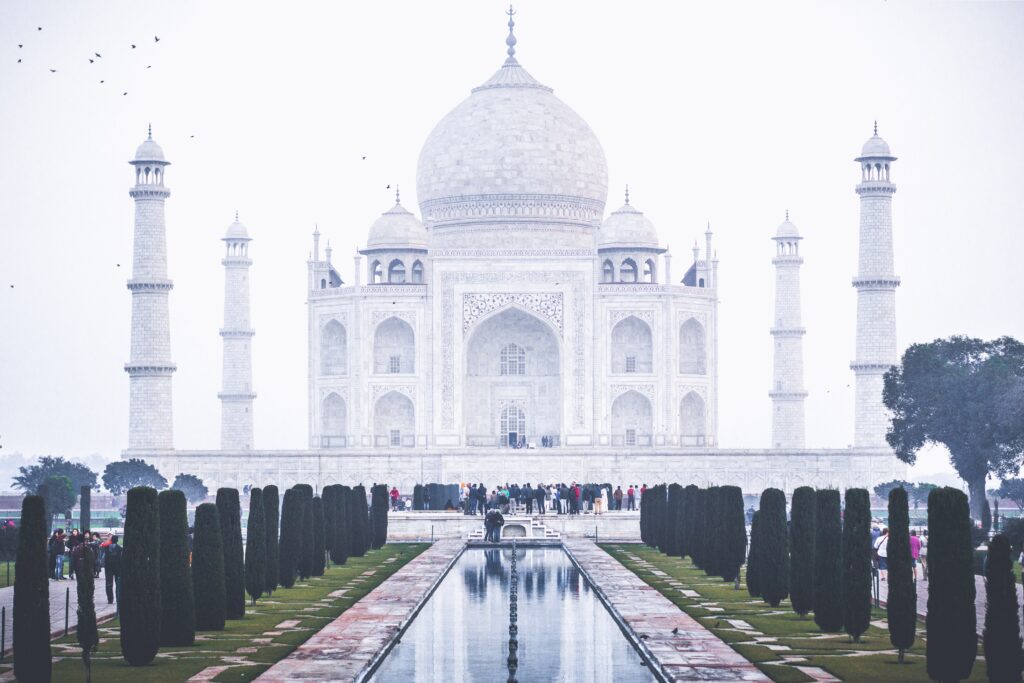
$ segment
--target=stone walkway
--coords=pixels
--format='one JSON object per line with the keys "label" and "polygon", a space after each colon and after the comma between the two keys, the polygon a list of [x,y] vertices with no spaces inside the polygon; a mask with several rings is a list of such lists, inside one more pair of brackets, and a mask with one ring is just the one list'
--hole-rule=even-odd
{"label": "stone walkway", "polygon": [[[981,576],[975,575],[977,632],[980,636],[983,632],[986,606],[987,602],[985,588],[985,579]],[[917,583],[917,612],[922,621],[927,615],[928,590],[929,582],[919,579]],[[879,582],[879,588],[880,601],[883,606],[886,605],[888,582]],[[1024,589],[1018,582],[1017,587],[1018,605],[1024,605]],[[1021,614],[1022,629],[1024,629],[1024,613]]]}
{"label": "stone walkway", "polygon": [[378,662],[399,632],[404,627],[462,551],[465,542],[458,540],[444,540],[436,543],[410,562],[296,649],[287,657],[278,662],[256,679],[263,683],[282,683],[286,681],[363,681],[368,671]]}
{"label": "stone walkway", "polygon": [[590,540],[573,538],[563,540],[564,546],[599,594],[610,607],[614,617],[627,625],[640,640],[636,643],[649,659],[658,666],[666,679],[672,681],[770,681],[768,677],[733,649]]}
{"label": "stone walkway", "polygon": [[[65,602],[70,588],[67,613],[69,633],[77,626],[77,585],[75,580],[51,581],[49,583],[50,623],[52,637],[63,635],[65,619]],[[0,588],[0,607],[6,608],[4,627],[6,638],[4,644],[4,654],[10,653],[13,646],[13,613],[14,587]],[[101,622],[115,615],[115,605],[107,605],[105,594],[104,579],[102,575],[96,580],[94,600],[96,609],[97,621]]]}

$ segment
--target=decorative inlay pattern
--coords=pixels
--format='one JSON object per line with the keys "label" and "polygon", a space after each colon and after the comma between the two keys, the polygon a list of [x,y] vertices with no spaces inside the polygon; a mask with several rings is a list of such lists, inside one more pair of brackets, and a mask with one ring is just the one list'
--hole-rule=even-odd
{"label": "decorative inlay pattern", "polygon": [[654,312],[650,310],[634,310],[627,309],[623,310],[614,310],[610,311],[610,327],[612,327],[623,319],[630,317],[635,317],[647,323],[648,325],[653,327]]}
{"label": "decorative inlay pattern", "polygon": [[383,395],[391,391],[395,391],[408,397],[415,406],[416,402],[417,387],[413,384],[373,384],[371,387],[371,402],[374,403]]}
{"label": "decorative inlay pattern", "polygon": [[655,384],[610,384],[610,398],[612,402],[623,394],[631,391],[635,391],[647,397],[653,406],[655,399]]}
{"label": "decorative inlay pattern", "polygon": [[563,297],[561,292],[521,293],[491,292],[487,293],[464,293],[463,298],[463,306],[462,325],[463,333],[467,332],[477,321],[491,312],[512,304],[516,304],[546,319],[563,335]]}
{"label": "decorative inlay pattern", "polygon": [[371,319],[371,328],[376,328],[379,324],[392,317],[398,318],[406,322],[415,329],[416,325],[416,312],[407,310],[377,310],[372,312]]}
{"label": "decorative inlay pattern", "polygon": [[434,249],[429,252],[433,258],[464,258],[483,257],[487,258],[510,257],[552,257],[556,258],[565,257],[583,257],[592,258],[594,254],[593,249],[490,249],[467,248],[463,249]]}
{"label": "decorative inlay pattern", "polygon": [[678,400],[680,400],[684,397],[691,391],[699,395],[706,405],[707,401],[707,390],[706,386],[698,385],[679,385],[678,390]]}
{"label": "decorative inlay pattern", "polygon": [[348,313],[345,311],[340,311],[336,312],[319,314],[318,319],[318,327],[321,329],[332,320],[336,320],[347,329],[348,325]]}

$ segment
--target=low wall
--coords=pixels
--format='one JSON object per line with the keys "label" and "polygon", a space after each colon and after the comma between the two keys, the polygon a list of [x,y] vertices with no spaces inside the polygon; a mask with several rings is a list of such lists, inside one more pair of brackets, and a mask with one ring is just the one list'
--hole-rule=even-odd
{"label": "low wall", "polygon": [[[388,516],[388,541],[417,541],[443,539],[467,538],[470,532],[484,528],[483,515],[466,515],[454,512],[391,512]],[[626,541],[640,541],[638,512],[609,512],[599,515],[588,514],[574,515],[547,514],[537,518],[548,528],[557,532],[564,538],[593,538]]]}

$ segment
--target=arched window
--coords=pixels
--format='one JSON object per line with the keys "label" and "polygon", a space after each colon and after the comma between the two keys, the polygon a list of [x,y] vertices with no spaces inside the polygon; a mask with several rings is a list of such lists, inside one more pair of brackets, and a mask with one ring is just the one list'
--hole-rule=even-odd
{"label": "arched window", "polygon": [[630,390],[617,397],[613,402],[611,412],[611,437],[612,445],[631,447],[652,445],[653,412],[650,400],[638,392]]}
{"label": "arched window", "polygon": [[656,283],[656,267],[653,259],[647,259],[644,264],[644,277],[643,281],[647,283]]}
{"label": "arched window", "polygon": [[320,346],[320,362],[322,375],[342,375],[347,373],[347,336],[345,327],[336,320],[331,320],[321,329]]}
{"label": "arched window", "polygon": [[320,288],[325,290],[327,282],[326,279],[321,279],[320,284]]}
{"label": "arched window", "polygon": [[406,272],[404,264],[400,260],[396,259],[390,263],[388,270],[388,282],[392,284],[404,284],[406,281]]}
{"label": "arched window", "polygon": [[509,343],[501,349],[501,375],[526,375],[525,353],[525,349],[513,343]]}
{"label": "arched window", "polygon": [[371,284],[381,284],[383,281],[383,275],[381,263],[375,260],[371,265],[371,273],[370,280]]}
{"label": "arched window", "polygon": [[374,373],[381,374],[410,373],[415,372],[415,336],[412,327],[402,319],[395,317],[391,317],[379,324],[376,329],[374,337]]}
{"label": "arched window", "polygon": [[651,330],[648,324],[635,316],[631,315],[618,322],[613,328],[611,335],[611,373],[653,373],[653,339]]}
{"label": "arched window", "polygon": [[680,435],[680,445],[687,446],[707,446],[706,410],[704,400],[697,394],[691,391],[684,396],[680,403],[679,423]]}
{"label": "arched window", "polygon": [[499,431],[501,438],[501,446],[506,447],[520,447],[526,443],[526,419],[524,410],[517,404],[510,404],[502,409],[500,416],[500,424]]}
{"label": "arched window", "polygon": [[424,281],[424,275],[423,264],[418,260],[413,263],[411,275],[412,279],[412,283],[417,284],[422,284]]}
{"label": "arched window", "polygon": [[610,283],[614,282],[614,266],[610,260],[605,260],[602,269],[603,276],[602,281],[605,283]]}
{"label": "arched window", "polygon": [[691,318],[680,326],[679,349],[679,373],[684,374],[698,374],[702,375],[706,373],[706,348],[704,327],[695,319]]}
{"label": "arched window", "polygon": [[395,391],[391,391],[386,393],[378,399],[374,407],[374,442],[376,446],[391,447],[414,447],[416,442],[415,429],[415,409],[413,403],[407,396]]}
{"label": "arched window", "polygon": [[631,259],[625,259],[620,266],[620,281],[624,283],[636,283],[638,280],[638,271],[637,264]]}
{"label": "arched window", "polygon": [[344,446],[347,413],[345,402],[337,393],[331,392],[323,401],[321,415],[321,447]]}

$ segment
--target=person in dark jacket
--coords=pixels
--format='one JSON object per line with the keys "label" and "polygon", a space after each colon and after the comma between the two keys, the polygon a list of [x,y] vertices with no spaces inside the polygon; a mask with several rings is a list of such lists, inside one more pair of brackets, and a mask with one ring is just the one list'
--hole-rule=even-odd
{"label": "person in dark jacket", "polygon": [[485,536],[486,540],[497,543],[500,539],[500,530],[504,523],[504,519],[501,513],[497,509],[493,509],[485,515]]}
{"label": "person in dark jacket", "polygon": [[533,515],[534,492],[532,487],[528,481],[521,491],[522,499],[525,505],[527,515]]}
{"label": "person in dark jacket", "polygon": [[538,487],[534,490],[534,494],[536,501],[538,513],[541,515],[545,515],[545,486],[542,484],[538,484]]}
{"label": "person in dark jacket", "polygon": [[107,599],[109,605],[115,601],[115,596],[119,597],[121,563],[123,551],[122,547],[118,543],[118,535],[112,535],[108,545],[103,548],[105,584]]}

